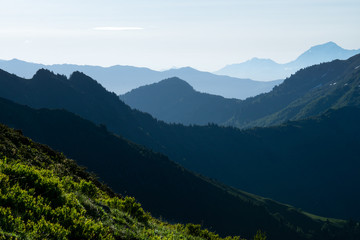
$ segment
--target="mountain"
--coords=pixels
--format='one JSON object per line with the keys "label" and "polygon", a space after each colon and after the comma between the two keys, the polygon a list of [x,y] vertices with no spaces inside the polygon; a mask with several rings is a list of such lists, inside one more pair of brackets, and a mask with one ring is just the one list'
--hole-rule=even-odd
{"label": "mountain", "polygon": [[123,94],[131,90],[141,86],[158,82],[163,79],[174,77],[178,77],[186,81],[198,91],[222,96],[230,98],[244,99],[248,97],[257,95],[261,93],[268,92],[275,86],[281,83],[282,80],[267,82],[254,81],[249,79],[241,79],[225,76],[220,76],[206,72],[199,71],[189,67],[168,70],[166,71],[155,71],[147,68],[143,68],[128,66],[118,66],[104,67],[83,65],[61,64],[49,65],[37,64],[14,59],[8,61],[0,60],[0,68],[11,73],[15,74],[24,78],[30,78],[40,69],[48,69],[56,73],[68,76],[73,72],[78,71],[83,72],[96,80],[108,90],[117,94]]}
{"label": "mountain", "polygon": [[[186,127],[178,124],[166,124],[153,118],[149,115],[132,109],[126,105],[114,94],[108,92],[94,80],[79,72],[73,73],[69,79],[63,76],[54,74],[46,70],[41,70],[31,79],[24,79],[0,70],[0,96],[37,108],[64,108],[98,124],[103,124],[111,131],[137,143],[164,154],[189,169],[243,190],[291,204],[316,214],[331,217],[360,219],[360,208],[353,200],[358,198],[358,176],[353,176],[352,171],[358,171],[357,161],[352,157],[357,156],[358,143],[357,138],[352,135],[350,126],[354,127],[354,134],[357,134],[356,127],[348,124],[344,118],[343,125],[349,130],[336,132],[336,128],[327,123],[328,129],[317,128],[322,131],[301,131],[296,135],[292,133],[296,127],[279,128],[270,135],[265,129],[259,136],[256,131],[246,131],[228,127],[221,127],[214,125]],[[256,114],[246,113],[249,118],[266,111],[274,111],[273,106],[280,109],[287,106],[287,102],[312,88],[318,78],[311,78],[302,85],[302,81],[289,80],[277,88],[284,90],[246,101],[250,110],[254,110]],[[334,72],[323,78],[332,79],[345,71],[353,69],[360,57],[356,56],[346,61],[336,61],[330,64],[340,64],[341,68],[331,68]],[[328,183],[337,180],[336,185],[342,192],[342,197],[334,197],[334,187]],[[304,72],[310,72],[320,66],[326,70],[329,64],[322,64]],[[321,145],[329,140],[334,143],[331,148]],[[353,153],[342,162],[336,161],[349,153]],[[299,86],[292,86],[291,81],[296,82]],[[315,71],[320,77],[324,73]],[[291,136],[298,136],[295,142]],[[284,150],[293,149],[293,153]],[[307,133],[304,137],[301,132]],[[312,151],[303,150],[308,148]]]}
{"label": "mountain", "polygon": [[295,120],[317,115],[323,113],[332,108],[337,108],[345,106],[360,106],[359,92],[360,78],[360,53],[346,60],[337,60],[327,63],[318,64],[301,70],[287,79],[280,85],[274,88],[271,92],[247,99],[242,101],[232,119],[227,124],[240,127],[267,126],[274,125],[290,120]]}
{"label": "mountain", "polygon": [[276,79],[284,79],[294,73],[299,69],[288,68],[282,64],[277,63],[270,59],[265,59],[253,58],[249,60],[242,63],[228,65],[218,71],[214,72],[214,74],[226,76],[250,76],[254,79],[261,81],[270,81]]}
{"label": "mountain", "polygon": [[314,46],[299,56],[296,60],[283,64],[279,64],[269,59],[262,59],[254,58],[248,61],[241,63],[228,65],[225,67],[215,72],[215,74],[224,75],[241,78],[249,78],[260,81],[267,81],[277,79],[284,79],[290,76],[302,68],[338,59],[343,60],[347,59],[355,55],[360,53],[360,49],[356,50],[348,50],[342,48],[332,41],[321,45]]}
{"label": "mountain", "polygon": [[[1,183],[0,208],[0,238],[5,239],[130,239],[156,239],[163,238],[196,239],[221,239],[217,234],[201,229],[199,225],[190,224],[184,225],[171,225],[151,217],[149,213],[144,212],[140,204],[136,202],[134,198],[128,196],[124,197],[115,193],[108,187],[98,181],[94,175],[87,172],[72,160],[65,158],[63,154],[56,152],[45,145],[39,144],[23,136],[19,130],[13,130],[1,124],[0,129],[0,179]],[[140,156],[139,160],[146,157],[141,155],[138,148],[132,149],[132,144],[127,144],[127,150],[134,152]],[[229,240],[240,240],[240,237],[229,238]],[[54,115],[67,114],[64,112],[59,112]]]}
{"label": "mountain", "polygon": [[333,42],[329,42],[324,44],[311,47],[311,48],[302,54],[295,60],[287,64],[289,67],[298,68],[298,69],[325,62],[329,62],[336,59],[341,60],[345,60],[355,55],[360,53],[360,49],[354,50],[350,50],[344,49],[339,46]]}
{"label": "mountain", "polygon": [[[156,216],[173,221],[201,223],[205,226],[221,234],[241,234],[246,237],[250,237],[259,229],[264,230],[270,239],[340,239],[355,239],[358,223],[318,217],[286,205],[232,188],[198,175],[192,173],[171,161],[163,155],[155,153],[110,133],[102,126],[97,126],[92,123],[64,110],[51,110],[45,109],[35,110],[28,107],[19,105],[4,99],[0,99],[1,121],[19,129],[25,134],[64,152],[68,156],[77,160],[79,164],[87,166],[89,170],[94,172],[116,192],[132,195],[142,203],[145,209],[150,210]],[[69,172],[67,165],[63,171],[62,164],[68,164],[62,155],[53,153],[48,147],[36,145],[12,130],[13,137],[12,141],[2,138],[2,156],[18,159],[16,153],[31,159],[23,162],[27,164],[35,161],[35,166],[44,166],[62,174],[70,174],[88,177],[79,167],[71,165]],[[84,208],[95,215],[100,207],[109,212],[106,204],[109,200],[104,199],[81,199],[88,205]],[[142,219],[150,219],[141,211],[129,210],[136,217]],[[50,157],[42,157],[38,152],[48,152]],[[93,187],[85,185],[89,192],[94,192]],[[51,164],[54,158],[61,163]],[[124,220],[118,219],[119,224],[123,224]],[[18,141],[11,144],[14,140]]]}
{"label": "mountain", "polygon": [[289,120],[296,120],[318,115],[332,108],[337,108],[345,106],[360,106],[359,92],[360,54],[345,61],[335,61],[312,66],[301,70],[294,74],[270,92],[243,100],[227,99],[212,95],[199,93],[186,84],[181,84],[179,79],[170,79],[154,84],[141,87],[119,97],[132,107],[148,113],[163,121],[180,123],[188,125],[193,124],[203,125],[209,123],[246,128],[257,126],[267,126],[279,124]]}
{"label": "mountain", "polygon": [[195,91],[188,83],[178,78],[170,78],[156,83],[140,87],[120,96],[120,99],[133,108],[149,113],[157,119],[170,123],[181,123],[187,125],[192,124],[205,125],[209,123],[214,123],[221,124],[229,120],[234,114],[239,100],[233,99],[227,99],[220,96],[212,95]]}

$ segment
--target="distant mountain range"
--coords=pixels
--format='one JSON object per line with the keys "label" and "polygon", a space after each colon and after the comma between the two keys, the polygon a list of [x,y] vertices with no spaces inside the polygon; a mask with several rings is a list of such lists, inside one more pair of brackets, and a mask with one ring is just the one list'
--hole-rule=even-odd
{"label": "distant mountain range", "polygon": [[[161,217],[171,221],[190,222],[199,223],[222,235],[237,234],[249,238],[259,229],[264,230],[269,238],[283,240],[289,239],[302,240],[308,239],[315,240],[338,239],[356,237],[356,228],[346,221],[319,217],[307,213],[288,205],[286,205],[226,186],[215,181],[192,173],[171,161],[166,156],[153,152],[110,133],[102,126],[97,126],[90,122],[64,110],[32,109],[0,98],[0,121],[21,130],[27,135],[56,149],[62,150],[68,156],[95,173],[115,191],[124,195],[135,196],[143,205],[146,210],[150,210],[154,216]],[[21,143],[30,145],[24,150],[37,147],[34,143],[29,144],[29,140],[17,135],[14,139]],[[4,154],[10,155],[16,153],[14,146]],[[8,135],[1,136],[1,140],[9,145]],[[78,169],[77,174],[84,176]],[[43,158],[35,158],[37,162]],[[40,151],[34,149],[31,153]]]}
{"label": "distant mountain range", "polygon": [[[345,61],[336,61],[311,67],[301,71],[271,92],[246,101],[239,111],[242,123],[247,123],[267,115],[285,108],[301,96],[314,95],[312,90],[322,82],[325,90],[337,85],[341,89],[350,89],[349,93],[340,97],[329,90],[324,100],[338,99],[341,104],[332,105],[325,101],[314,101],[325,104],[320,108],[313,108],[312,114],[321,113],[326,114],[317,118],[304,121],[299,121],[275,128],[256,129],[244,131],[234,128],[212,125],[187,127],[177,124],[166,124],[153,118],[148,114],[133,110],[122,102],[116,94],[110,93],[94,80],[79,72],[74,72],[69,79],[46,70],[39,70],[32,79],[24,79],[0,70],[0,96],[36,108],[66,109],[97,124],[103,124],[108,130],[153,150],[165,154],[175,161],[191,170],[219,180],[225,183],[253,193],[291,204],[317,214],[332,217],[360,219],[360,210],[357,202],[360,192],[356,190],[360,182],[358,174],[359,168],[357,160],[359,145],[357,122],[359,118],[356,102],[359,98],[358,89],[360,54]],[[341,195],[334,196],[334,186],[328,182],[336,184],[336,188]],[[334,112],[327,107],[334,107],[340,109]],[[341,110],[343,106],[353,106],[353,108]],[[14,122],[19,117],[13,116]],[[333,84],[336,78],[338,84]],[[307,106],[317,106],[308,103]],[[343,82],[347,80],[348,86]]]}
{"label": "distant mountain range", "polygon": [[123,94],[141,86],[155,83],[168,78],[177,77],[184,80],[192,86],[197,91],[222,96],[228,98],[244,99],[271,91],[273,87],[281,83],[284,79],[302,68],[321,63],[337,59],[346,59],[360,52],[360,50],[345,50],[331,42],[325,44],[312,47],[292,62],[285,64],[278,64],[269,59],[259,59],[255,58],[244,63],[230,65],[214,73],[199,71],[190,67],[160,71],[156,71],[146,68],[119,65],[107,67],[67,64],[46,65],[27,62],[15,59],[11,60],[0,60],[0,69],[1,69],[25,78],[30,78],[41,68],[48,69],[56,73],[65,75],[69,77],[72,72],[77,71],[81,71],[95,79],[109,91],[119,94]]}
{"label": "distant mountain range", "polygon": [[311,47],[311,48],[299,56],[296,60],[283,64],[279,64],[270,59],[264,59],[254,58],[248,61],[241,63],[229,65],[213,73],[220,75],[224,75],[241,78],[248,78],[260,81],[268,81],[276,79],[284,79],[288,77],[292,74],[301,69],[309,66],[338,59],[343,60],[350,58],[350,57],[360,53],[360,49],[356,50],[348,50],[342,48],[332,41],[324,44]]}
{"label": "distant mountain range", "polygon": [[360,106],[359,92],[360,54],[345,61],[338,60],[313,66],[300,70],[271,91],[245,100],[228,99],[217,96],[197,92],[187,83],[177,78],[167,79],[160,82],[138,88],[120,96],[125,103],[134,108],[149,113],[158,119],[171,123],[193,124],[204,125],[212,123],[243,128],[275,125],[290,120],[297,120],[323,113],[331,108],[337,108],[345,106]]}
{"label": "distant mountain range", "polygon": [[40,69],[48,69],[56,73],[65,75],[69,77],[72,72],[77,71],[83,72],[96,80],[109,91],[119,94],[123,94],[131,90],[144,85],[155,83],[167,78],[178,77],[184,80],[193,86],[198,91],[222,96],[230,98],[244,99],[248,97],[255,96],[262,93],[271,91],[273,87],[281,83],[283,80],[279,80],[268,82],[255,81],[248,79],[242,79],[225,76],[219,76],[208,72],[204,72],[188,67],[163,71],[155,71],[147,68],[143,68],[127,66],[119,66],[105,67],[81,65],[64,64],[46,65],[27,62],[15,59],[6,61],[0,59],[0,68],[11,73],[15,74],[24,78],[32,78],[35,73]]}

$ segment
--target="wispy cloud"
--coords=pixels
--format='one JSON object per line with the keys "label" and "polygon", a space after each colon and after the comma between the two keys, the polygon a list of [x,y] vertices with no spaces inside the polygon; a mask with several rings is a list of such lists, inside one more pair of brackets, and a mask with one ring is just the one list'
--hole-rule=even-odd
{"label": "wispy cloud", "polygon": [[93,30],[104,31],[125,31],[138,30],[142,30],[145,28],[137,27],[96,27],[94,28],[93,29]]}

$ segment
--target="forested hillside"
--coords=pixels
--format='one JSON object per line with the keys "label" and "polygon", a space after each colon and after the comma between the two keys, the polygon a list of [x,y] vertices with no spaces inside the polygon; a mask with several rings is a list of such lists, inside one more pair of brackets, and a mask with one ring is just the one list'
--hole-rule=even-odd
{"label": "forested hillside", "polygon": [[[200,223],[222,235],[239,235],[249,238],[259,229],[266,231],[269,238],[282,239],[307,239],[309,234],[313,239],[327,239],[330,235],[336,239],[343,234],[353,236],[355,229],[349,231],[342,228],[349,223],[344,221],[315,217],[293,207],[238,190],[201,176],[195,175],[169,160],[163,155],[154,153],[107,132],[103,127],[99,127],[66,111],[52,110],[35,110],[12,103],[3,99],[0,104],[1,110],[1,121],[22,130],[31,137],[62,151],[67,155],[77,160],[81,165],[86,166],[116,191],[125,195],[134,196],[155,216],[164,218],[172,222],[195,223]],[[325,223],[329,224],[331,235],[321,230]],[[302,229],[300,233],[297,229]]]}

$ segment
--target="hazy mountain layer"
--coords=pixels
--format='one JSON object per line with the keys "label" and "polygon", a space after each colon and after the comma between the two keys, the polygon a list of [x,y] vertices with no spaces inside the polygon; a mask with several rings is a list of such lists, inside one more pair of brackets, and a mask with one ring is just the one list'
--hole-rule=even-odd
{"label": "hazy mountain layer", "polygon": [[215,72],[215,74],[224,75],[241,78],[248,78],[263,81],[267,81],[277,79],[284,79],[288,77],[292,74],[301,69],[312,65],[331,61],[337,59],[344,60],[360,53],[360,49],[356,50],[347,50],[340,47],[332,41],[324,44],[311,47],[311,48],[299,56],[296,60],[283,64],[279,64],[270,59],[264,59],[254,58],[248,61],[241,63],[228,65],[225,67]]}
{"label": "hazy mountain layer", "polygon": [[281,83],[282,80],[267,82],[254,81],[249,79],[241,79],[225,76],[220,76],[206,72],[199,71],[189,67],[168,70],[162,72],[149,69],[129,66],[118,66],[106,67],[79,65],[65,64],[47,65],[31,63],[15,59],[7,61],[0,61],[0,69],[1,69],[25,78],[31,78],[40,68],[48,69],[54,72],[68,76],[75,71],[81,71],[95,79],[109,91],[119,94],[123,94],[131,90],[141,86],[157,82],[167,78],[178,77],[186,81],[198,91],[222,96],[230,98],[244,99],[251,96],[255,96],[261,93],[268,92],[275,86]]}

